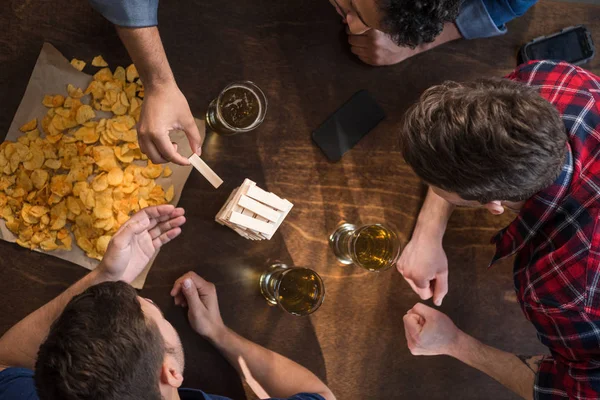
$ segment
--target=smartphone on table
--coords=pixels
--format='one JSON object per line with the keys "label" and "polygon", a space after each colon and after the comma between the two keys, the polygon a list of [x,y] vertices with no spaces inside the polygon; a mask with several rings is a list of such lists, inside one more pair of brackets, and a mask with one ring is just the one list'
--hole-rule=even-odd
{"label": "smartphone on table", "polygon": [[558,32],[551,35],[537,38],[526,44],[519,50],[519,63],[526,62],[532,60],[556,60],[565,61],[575,65],[581,65],[591,60],[595,54],[595,49],[590,31],[584,25],[579,25],[566,28]]}
{"label": "smartphone on table", "polygon": [[379,123],[385,116],[383,109],[378,105],[368,91],[362,90],[355,94],[335,112],[320,126],[312,133],[312,139],[323,152],[330,161],[339,161],[343,155],[357,144],[359,140],[363,137]]}

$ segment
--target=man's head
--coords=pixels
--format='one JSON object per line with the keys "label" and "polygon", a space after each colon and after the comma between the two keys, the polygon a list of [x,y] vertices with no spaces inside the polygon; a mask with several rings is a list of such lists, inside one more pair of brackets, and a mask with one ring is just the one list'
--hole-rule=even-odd
{"label": "man's head", "polygon": [[344,19],[353,34],[361,34],[373,27],[390,35],[396,44],[413,48],[423,43],[432,42],[442,31],[445,23],[452,22],[457,18],[462,0],[329,0]]}
{"label": "man's head", "polygon": [[557,110],[534,90],[522,84],[504,79],[485,79],[463,84],[448,82],[429,88],[406,114],[401,132],[401,147],[405,160],[424,181],[434,187],[434,191],[454,204],[463,205],[487,204],[496,201],[520,202],[527,199],[553,182],[559,174],[565,158],[567,137],[564,126]]}
{"label": "man's head", "polygon": [[114,400],[139,399],[160,400],[181,384],[184,364],[182,346],[176,331],[164,318],[159,309],[147,300],[137,296],[135,289],[123,282],[108,282],[91,287],[71,300],[61,315],[53,324],[46,340],[40,347],[35,368],[35,381],[40,400],[64,400],[77,399]]}

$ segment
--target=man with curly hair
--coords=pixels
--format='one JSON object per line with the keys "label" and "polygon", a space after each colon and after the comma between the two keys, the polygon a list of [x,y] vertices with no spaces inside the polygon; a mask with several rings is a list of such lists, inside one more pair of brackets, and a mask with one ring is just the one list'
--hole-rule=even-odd
{"label": "man with curly hair", "polygon": [[[452,40],[463,38],[468,39],[498,35],[507,31],[503,24],[525,12],[537,0],[329,0],[341,16],[346,28],[351,51],[366,63],[373,65],[389,65],[398,63],[416,54]],[[169,138],[169,131],[177,129],[186,132],[191,148],[200,154],[202,141],[186,98],[178,87],[170,67],[159,35],[157,18],[158,0],[88,0],[101,14],[115,25],[118,33],[136,66],[145,87],[145,95],[138,127],[138,136],[141,150],[155,163],[173,162],[182,165],[190,164],[187,159],[179,154]]]}
{"label": "man with curly hair", "polygon": [[348,40],[351,46],[351,51],[367,64],[378,66],[397,64],[410,57],[456,39],[472,39],[496,36],[506,33],[505,23],[523,14],[536,3],[536,0],[330,0],[347,25]]}

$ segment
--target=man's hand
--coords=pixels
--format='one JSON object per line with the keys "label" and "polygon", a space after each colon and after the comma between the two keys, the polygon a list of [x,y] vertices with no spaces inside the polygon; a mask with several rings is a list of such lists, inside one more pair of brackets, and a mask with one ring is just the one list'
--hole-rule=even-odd
{"label": "man's hand", "polygon": [[423,301],[433,297],[434,304],[440,306],[444,297],[448,291],[448,261],[445,253],[442,247],[441,239],[433,238],[417,238],[413,237],[406,247],[397,263],[398,270],[416,293],[420,296]]}
{"label": "man's hand", "polygon": [[138,128],[138,138],[141,151],[155,163],[173,162],[180,165],[189,165],[189,160],[177,152],[177,145],[171,142],[169,134],[171,130],[183,130],[187,136],[191,150],[197,154],[201,154],[202,139],[186,99],[174,81],[161,85],[147,86],[142,107]]}
{"label": "man's hand", "polygon": [[413,355],[451,355],[455,353],[455,348],[458,342],[459,335],[461,332],[446,315],[432,308],[418,302],[403,318],[407,342],[409,349]]}
{"label": "man's hand", "polygon": [[174,297],[175,304],[184,307],[188,307],[188,318],[192,327],[197,333],[210,340],[216,339],[224,331],[225,327],[221,317],[215,285],[205,280],[193,272],[188,272],[181,277],[176,281],[170,294]]}
{"label": "man's hand", "polygon": [[383,66],[396,64],[423,51],[420,47],[413,49],[396,45],[388,35],[376,29],[371,29],[360,35],[351,34],[348,30],[348,41],[351,46],[351,51],[360,59],[367,64],[375,66]]}
{"label": "man's hand", "polygon": [[146,208],[139,211],[124,224],[120,228],[111,239],[106,252],[101,262],[96,269],[104,280],[121,280],[130,283],[140,274],[153,256],[162,246],[181,234],[181,226],[185,223],[184,210],[180,208],[176,208],[172,205],[161,205]]}

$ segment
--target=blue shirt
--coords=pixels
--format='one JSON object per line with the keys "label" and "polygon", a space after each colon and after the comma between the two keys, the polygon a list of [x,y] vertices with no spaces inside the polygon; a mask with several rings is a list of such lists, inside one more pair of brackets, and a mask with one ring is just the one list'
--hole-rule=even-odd
{"label": "blue shirt", "polygon": [[[506,33],[505,24],[511,20],[524,14],[538,0],[464,0],[458,17],[455,22],[463,37],[467,39],[496,36]],[[159,0],[89,0],[93,7],[115,25],[130,27],[142,27],[158,25],[157,12]]]}
{"label": "blue shirt", "polygon": [[[0,372],[0,400],[39,400],[36,391],[33,376],[33,371],[28,369],[20,368],[8,368]],[[222,396],[210,395],[199,390],[193,389],[179,389],[179,393],[181,400],[230,400]],[[286,400],[324,400],[322,396],[315,394],[300,393]]]}
{"label": "blue shirt", "polygon": [[462,3],[459,15],[455,22],[464,39],[471,39],[495,36],[503,34],[507,31],[505,24],[510,21],[522,15],[532,6],[538,1],[536,0],[466,0]]}

